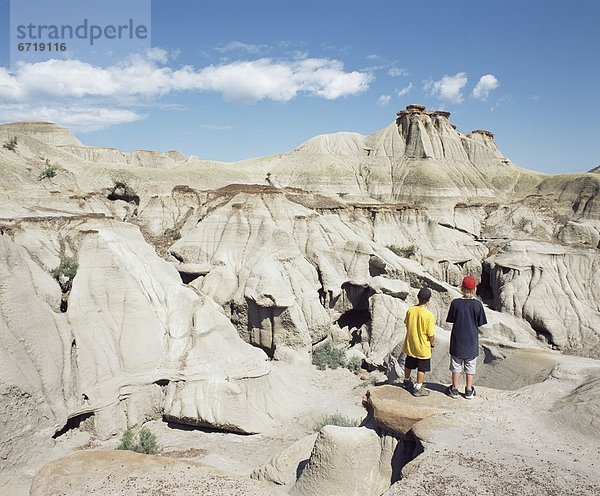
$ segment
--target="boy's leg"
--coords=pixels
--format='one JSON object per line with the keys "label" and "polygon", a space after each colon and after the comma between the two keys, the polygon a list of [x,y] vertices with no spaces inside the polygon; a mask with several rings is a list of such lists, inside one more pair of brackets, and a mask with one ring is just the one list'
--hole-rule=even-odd
{"label": "boy's leg", "polygon": [[404,374],[404,387],[412,389],[413,385],[412,383],[411,376],[412,370],[416,369],[418,365],[418,360],[408,354],[405,359]]}
{"label": "boy's leg", "polygon": [[459,373],[452,372],[452,387],[456,389],[457,389],[460,383],[460,380],[461,374]]}
{"label": "boy's leg", "polygon": [[410,378],[412,371],[418,367],[418,359],[409,355],[407,355],[405,359],[404,372],[405,376],[405,380],[411,379]]}
{"label": "boy's leg", "polygon": [[463,362],[462,360],[451,355],[450,358],[450,369],[452,376],[452,388],[457,389],[460,383],[460,378],[463,368]]}
{"label": "boy's leg", "polygon": [[431,369],[430,363],[430,359],[418,359],[417,381],[414,388],[420,389],[422,386],[425,380],[426,373],[430,371]]}
{"label": "boy's leg", "polygon": [[464,361],[464,366],[466,379],[465,396],[466,397],[470,398],[475,395],[473,384],[474,380],[474,375],[476,371],[476,363],[477,357],[470,359]]}
{"label": "boy's leg", "polygon": [[428,396],[430,393],[428,389],[423,386],[425,379],[426,372],[430,371],[430,359],[418,359],[417,381],[414,386],[413,395],[416,396]]}
{"label": "boy's leg", "polygon": [[409,391],[413,389],[414,385],[411,378],[412,369],[410,369],[405,366],[404,370],[404,374],[403,387]]}
{"label": "boy's leg", "polygon": [[462,370],[462,361],[458,358],[451,355],[450,360],[450,369],[452,377],[452,381],[451,385],[447,388],[446,393],[453,398],[459,398],[458,387],[460,381],[460,377]]}
{"label": "boy's leg", "polygon": [[470,390],[471,388],[472,390],[474,379],[474,375],[472,374],[465,374],[466,378],[466,389]]}

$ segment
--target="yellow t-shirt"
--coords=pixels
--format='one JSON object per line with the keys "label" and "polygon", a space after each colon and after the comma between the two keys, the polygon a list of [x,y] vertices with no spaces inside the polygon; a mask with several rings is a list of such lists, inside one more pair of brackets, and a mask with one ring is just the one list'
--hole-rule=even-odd
{"label": "yellow t-shirt", "polygon": [[411,306],[408,310],[404,321],[406,325],[406,334],[403,348],[405,353],[413,357],[421,359],[426,359],[431,357],[431,344],[427,336],[435,336],[435,317],[432,312],[423,306]]}

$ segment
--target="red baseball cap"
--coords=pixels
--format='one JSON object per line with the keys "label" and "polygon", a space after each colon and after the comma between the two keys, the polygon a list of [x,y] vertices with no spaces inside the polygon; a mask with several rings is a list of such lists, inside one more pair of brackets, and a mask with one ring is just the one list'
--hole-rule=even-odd
{"label": "red baseball cap", "polygon": [[476,288],[477,284],[476,279],[472,276],[467,276],[463,278],[462,287],[468,290],[473,290]]}

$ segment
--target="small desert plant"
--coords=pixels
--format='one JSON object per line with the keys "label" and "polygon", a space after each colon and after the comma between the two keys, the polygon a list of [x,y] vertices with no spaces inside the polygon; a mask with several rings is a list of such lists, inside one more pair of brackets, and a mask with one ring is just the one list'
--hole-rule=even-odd
{"label": "small desert plant", "polygon": [[17,137],[15,136],[3,144],[3,148],[4,148],[10,151],[15,151],[17,146]]}
{"label": "small desert plant", "polygon": [[139,439],[139,452],[147,454],[154,454],[158,453],[159,449],[158,442],[156,436],[148,429],[144,427],[140,431],[138,435]]}
{"label": "small desert plant", "polygon": [[123,434],[119,444],[117,448],[119,450],[128,450],[135,451],[134,448],[135,444],[134,439],[135,435],[133,431],[128,428]]}
{"label": "small desert plant", "polygon": [[156,454],[159,452],[159,448],[156,436],[150,430],[144,427],[139,432],[136,439],[135,433],[129,428],[125,431],[117,448],[119,450],[128,450],[140,453],[149,454]]}
{"label": "small desert plant", "polygon": [[345,367],[355,374],[359,374],[362,368],[362,359],[356,356],[354,356],[347,360]]}
{"label": "small desert plant", "polygon": [[50,164],[48,159],[47,158],[45,162],[46,166],[45,169],[42,171],[38,177],[38,180],[42,180],[46,178],[51,178],[56,176],[56,168]]}
{"label": "small desert plant", "polygon": [[175,230],[171,232],[171,238],[176,241],[177,240],[181,239],[181,234],[179,230]]}
{"label": "small desert plant", "polygon": [[361,383],[354,387],[354,389],[361,388],[367,388],[373,386],[377,383],[377,381],[376,377],[371,376],[367,379],[362,381]]}
{"label": "small desert plant", "polygon": [[328,425],[332,425],[344,427],[358,427],[361,423],[360,419],[353,419],[342,414],[338,412],[330,415],[323,416],[316,424],[315,427],[315,431],[320,431],[324,426]]}
{"label": "small desert plant", "polygon": [[397,255],[404,258],[409,258],[415,255],[417,251],[417,247],[414,245],[409,245],[404,247],[400,247],[396,245],[387,245],[386,248],[387,248]]}
{"label": "small desert plant", "polygon": [[58,267],[51,270],[50,273],[54,278],[58,280],[62,276],[68,277],[69,279],[73,279],[77,273],[78,267],[78,263],[71,259],[67,258],[61,258],[60,263]]}
{"label": "small desert plant", "polygon": [[345,352],[332,346],[330,343],[327,343],[313,351],[312,362],[319,370],[324,370],[328,367],[332,369],[336,369],[341,366],[345,366],[346,364]]}

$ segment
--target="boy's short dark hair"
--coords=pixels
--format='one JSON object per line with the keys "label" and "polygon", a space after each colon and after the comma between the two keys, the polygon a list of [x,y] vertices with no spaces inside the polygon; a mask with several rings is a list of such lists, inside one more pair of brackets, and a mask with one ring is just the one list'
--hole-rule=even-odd
{"label": "boy's short dark hair", "polygon": [[418,293],[417,296],[419,300],[425,302],[429,301],[431,297],[431,293],[430,289],[426,288],[421,288]]}

